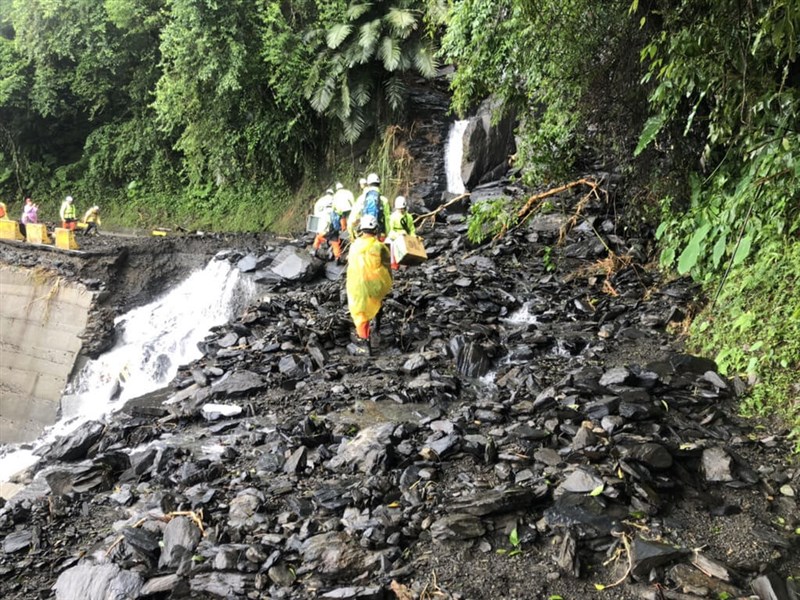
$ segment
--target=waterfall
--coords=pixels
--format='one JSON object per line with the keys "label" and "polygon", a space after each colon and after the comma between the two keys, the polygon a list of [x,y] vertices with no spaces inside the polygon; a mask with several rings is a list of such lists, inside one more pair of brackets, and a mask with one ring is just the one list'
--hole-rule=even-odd
{"label": "waterfall", "polygon": [[458,120],[453,123],[450,128],[444,151],[444,156],[447,184],[447,191],[456,195],[465,193],[466,189],[461,174],[461,164],[463,156],[463,139],[464,133],[469,122],[468,120]]}
{"label": "waterfall", "polygon": [[[165,295],[149,304],[132,310],[114,321],[119,335],[114,347],[94,360],[89,360],[69,382],[61,399],[62,419],[44,433],[33,445],[37,445],[73,430],[86,421],[99,418],[122,407],[125,401],[164,387],[176,376],[178,367],[202,357],[197,343],[202,341],[212,327],[226,323],[250,303],[256,294],[256,286],[226,260],[213,260],[202,270],[196,271]],[[11,451],[0,459],[0,482],[7,481],[9,476],[36,461],[29,451]]]}

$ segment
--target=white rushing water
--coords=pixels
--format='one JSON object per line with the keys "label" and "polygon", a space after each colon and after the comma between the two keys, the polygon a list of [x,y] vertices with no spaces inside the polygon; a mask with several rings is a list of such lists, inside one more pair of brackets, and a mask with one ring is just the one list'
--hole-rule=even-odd
{"label": "white rushing water", "polygon": [[444,150],[444,156],[447,185],[447,191],[454,194],[464,194],[466,190],[461,173],[461,164],[463,156],[463,139],[464,133],[469,122],[468,120],[458,120],[453,123],[450,128]]}
{"label": "white rushing water", "polygon": [[[203,269],[195,272],[164,296],[147,305],[132,310],[114,321],[119,335],[114,347],[94,360],[89,360],[70,381],[61,400],[62,418],[31,445],[35,447],[73,430],[86,421],[99,418],[122,407],[126,401],[164,387],[174,378],[179,367],[200,358],[202,354],[197,346],[214,326],[224,324],[250,303],[256,292],[254,284],[248,279],[242,278],[239,271],[226,260],[213,260]],[[8,481],[10,476],[37,461],[30,449],[9,448],[0,461],[0,482]]]}

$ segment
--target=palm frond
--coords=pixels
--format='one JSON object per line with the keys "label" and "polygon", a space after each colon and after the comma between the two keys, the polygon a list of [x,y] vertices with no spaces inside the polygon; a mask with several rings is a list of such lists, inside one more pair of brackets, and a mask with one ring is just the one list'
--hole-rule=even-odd
{"label": "palm frond", "polygon": [[358,44],[364,49],[369,51],[370,55],[374,53],[374,49],[380,37],[381,29],[381,23],[380,19],[376,19],[363,24],[359,29],[359,35]]}
{"label": "palm frond", "polygon": [[394,76],[388,79],[385,84],[385,93],[386,99],[391,109],[395,111],[399,110],[404,106],[407,88],[403,80],[400,77]]}
{"label": "palm frond", "polygon": [[335,95],[336,82],[333,77],[328,77],[313,92],[310,98],[310,103],[313,109],[319,113],[325,112],[329,107]]}
{"label": "palm frond", "polygon": [[339,108],[339,114],[345,118],[349,118],[351,114],[351,105],[352,103],[349,83],[346,77],[342,79],[341,86],[340,96],[339,100],[341,104]]}
{"label": "palm frond", "polygon": [[350,24],[343,24],[339,23],[332,26],[327,32],[326,41],[327,41],[327,45],[330,49],[334,49],[338,48],[351,32],[353,28]]}
{"label": "palm frond", "polygon": [[357,20],[366,13],[372,8],[373,4],[372,2],[356,3],[354,2],[349,5],[347,9],[345,14],[348,20],[353,21]]}
{"label": "palm frond", "polygon": [[381,60],[385,69],[388,71],[395,71],[400,65],[402,50],[399,41],[389,36],[384,36],[381,40],[378,50],[378,56]]}
{"label": "palm frond", "polygon": [[349,143],[353,143],[358,139],[365,128],[366,124],[366,120],[362,111],[358,110],[352,113],[349,118],[342,120],[343,130],[343,139]]}
{"label": "palm frond", "polygon": [[420,43],[413,53],[413,59],[416,70],[424,77],[429,79],[436,76],[438,65],[434,51],[428,46]]}
{"label": "palm frond", "polygon": [[391,7],[384,18],[389,25],[393,33],[399,37],[405,39],[410,36],[413,31],[417,28],[417,19],[414,13],[410,10],[397,7]]}
{"label": "palm frond", "polygon": [[372,96],[371,87],[368,81],[358,81],[351,86],[351,97],[355,106],[362,107],[369,103]]}

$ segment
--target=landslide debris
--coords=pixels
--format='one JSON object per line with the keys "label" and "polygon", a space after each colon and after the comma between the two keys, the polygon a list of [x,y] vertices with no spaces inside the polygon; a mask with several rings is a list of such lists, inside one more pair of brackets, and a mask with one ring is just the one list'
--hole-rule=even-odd
{"label": "landslide debris", "polygon": [[[652,249],[648,233],[626,219],[625,205],[610,185],[611,203],[595,198],[572,220],[581,195],[568,191],[554,199],[555,210],[489,244],[475,247],[467,243],[465,215],[450,212],[423,229],[429,262],[397,272],[372,358],[348,353],[352,327],[344,300],[342,267],[310,257],[301,243],[255,244],[218,253],[260,284],[262,296],[234,321],[211,332],[202,344],[203,358],[181,369],[170,388],[134,401],[102,423],[92,422],[46,449],[31,486],[0,509],[0,590],[4,598],[136,598],[544,598],[759,598],[796,599],[800,562],[797,499],[800,475],[782,431],[770,431],[737,417],[736,401],[745,384],[720,376],[712,360],[683,353],[673,333],[693,310],[698,290],[687,280],[669,281],[645,265]],[[522,192],[501,181],[505,194]]]}

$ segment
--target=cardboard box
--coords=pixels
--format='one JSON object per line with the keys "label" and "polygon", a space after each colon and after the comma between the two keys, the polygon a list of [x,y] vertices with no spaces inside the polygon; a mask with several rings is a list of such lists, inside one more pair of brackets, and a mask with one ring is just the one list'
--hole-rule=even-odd
{"label": "cardboard box", "polygon": [[392,242],[394,255],[396,260],[399,264],[410,265],[417,265],[427,260],[427,254],[421,239],[417,236],[401,235]]}
{"label": "cardboard box", "polygon": [[321,217],[317,215],[308,215],[306,225],[306,232],[317,233],[319,229],[319,222]]}

